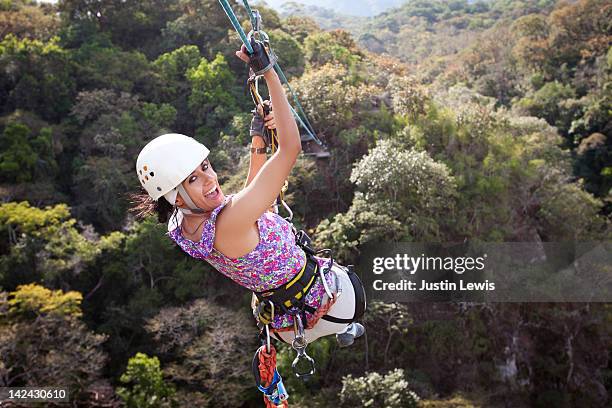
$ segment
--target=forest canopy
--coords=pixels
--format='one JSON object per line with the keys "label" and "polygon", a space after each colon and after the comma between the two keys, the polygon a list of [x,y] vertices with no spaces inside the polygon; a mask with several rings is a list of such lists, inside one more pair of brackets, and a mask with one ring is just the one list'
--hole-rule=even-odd
{"label": "forest canopy", "polygon": [[[0,1],[0,386],[29,386],[64,383],[82,406],[218,406],[258,406],[261,401],[249,372],[251,353],[258,344],[249,308],[250,295],[206,264],[187,257],[166,237],[166,227],[152,218],[135,220],[128,195],[141,189],[133,169],[138,152],[149,140],[169,131],[192,136],[212,149],[210,159],[226,194],[239,191],[246,175],[252,102],[244,91],[248,68],[233,55],[240,43],[217,0],[61,1],[53,4],[24,0]],[[291,15],[281,15],[263,4],[257,5],[290,84],[331,155],[326,161],[300,156],[289,179],[287,199],[295,213],[295,223],[311,232],[318,247],[332,248],[339,262],[355,263],[361,247],[372,242],[514,242],[595,241],[609,239],[612,207],[612,7],[605,0],[556,1],[552,0],[414,1],[367,19],[344,18],[295,6]],[[446,305],[425,310],[417,305],[372,303],[364,319],[369,334],[357,349],[346,351],[327,338],[309,346],[320,369],[310,385],[287,379],[292,402],[310,407],[353,406],[372,400],[387,406],[416,406],[419,399],[441,399],[460,393],[473,393],[462,402],[490,406],[503,400],[531,406],[605,406],[612,384],[610,310],[607,304],[502,304]],[[288,348],[279,348],[279,366],[289,378],[293,356]],[[248,28],[247,12],[234,1],[240,22]],[[335,30],[319,25],[334,18]]]}

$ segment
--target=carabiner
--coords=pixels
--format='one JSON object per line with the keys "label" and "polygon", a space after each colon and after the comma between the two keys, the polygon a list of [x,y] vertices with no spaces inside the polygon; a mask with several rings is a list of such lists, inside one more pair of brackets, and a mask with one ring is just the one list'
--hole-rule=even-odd
{"label": "carabiner", "polygon": [[290,222],[292,221],[294,215],[292,210],[291,209],[284,200],[280,200],[282,205],[288,213],[289,215],[284,219]]}
{"label": "carabiner", "polygon": [[[297,355],[292,364],[292,369],[297,378],[304,380],[315,374],[315,362],[306,352],[306,348],[308,344],[305,337],[304,328],[300,314],[296,314],[294,317],[294,332],[295,336],[291,344],[292,348],[296,351]],[[307,371],[300,371],[298,366],[303,359],[308,363]]]}
{"label": "carabiner", "polygon": [[256,9],[254,9],[253,12],[254,21],[252,21],[253,29],[253,31],[257,32],[261,31],[262,25],[262,18],[260,12]]}
{"label": "carabiner", "polygon": [[272,54],[272,50],[270,44],[270,40],[268,35],[265,31],[261,30],[257,31],[251,30],[247,35],[247,39],[249,43],[251,42],[251,38],[253,37],[257,40],[264,44],[264,47],[270,56]]}
{"label": "carabiner", "polygon": [[[301,353],[299,351],[297,356],[294,360],[292,364],[292,369],[297,378],[304,380],[315,374],[316,369],[315,368],[315,361],[310,357],[306,353],[304,348]],[[302,372],[300,370],[298,366],[302,360],[305,360],[308,364],[307,370]]]}

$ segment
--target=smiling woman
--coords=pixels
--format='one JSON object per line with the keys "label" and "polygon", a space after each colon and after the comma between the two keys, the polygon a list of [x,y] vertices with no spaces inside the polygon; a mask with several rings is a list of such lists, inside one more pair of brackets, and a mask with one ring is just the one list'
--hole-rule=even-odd
{"label": "smiling woman", "polygon": [[[169,231],[182,223],[189,238],[194,238],[207,215],[224,201],[224,196],[218,183],[217,176],[207,158],[209,151],[206,147],[189,137],[179,134],[166,134],[155,139],[145,146],[138,157],[136,168],[142,186],[148,194],[136,201],[140,203],[137,209],[154,209],[155,205],[150,203],[146,205],[148,199],[155,201],[162,197],[172,206],[159,208],[166,214],[159,214],[160,221],[166,222],[172,212],[175,216],[169,227]],[[181,158],[175,163],[167,158],[174,157]]]}
{"label": "smiling woman", "polygon": [[[255,314],[260,324],[268,325],[278,340],[289,342],[295,337],[294,321],[304,322],[304,338],[309,342],[326,335],[336,334],[341,345],[349,345],[364,332],[364,327],[354,321],[363,315],[365,304],[363,289],[355,274],[327,258],[317,257],[311,249],[300,240],[296,240],[295,230],[289,222],[269,209],[279,194],[301,151],[300,136],[280,80],[259,44],[253,42],[254,54],[247,54],[245,47],[236,53],[237,57],[250,64],[267,82],[274,113],[269,112],[272,106],[267,106],[265,117],[259,119],[260,127],[277,130],[278,148],[270,158],[266,159],[267,146],[259,127],[251,125],[252,144],[250,169],[244,188],[236,194],[225,195],[219,185],[217,175],[208,159],[209,149],[194,139],[180,134],[165,134],[149,142],[139,154],[136,165],[138,177],[147,194],[138,196],[135,209],[142,215],[156,211],[160,221],[168,223],[168,235],[185,252],[193,258],[205,260],[223,274],[242,286],[254,292],[262,305],[274,307],[269,314],[261,307]],[[259,105],[260,117],[265,112]]]}

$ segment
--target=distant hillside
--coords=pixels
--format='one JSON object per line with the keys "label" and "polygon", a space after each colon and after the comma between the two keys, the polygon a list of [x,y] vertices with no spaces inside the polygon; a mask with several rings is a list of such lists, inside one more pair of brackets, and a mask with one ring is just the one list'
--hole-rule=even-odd
{"label": "distant hillside", "polygon": [[[435,57],[452,55],[472,45],[479,35],[501,20],[512,21],[531,13],[549,12],[555,6],[556,0],[490,0],[486,1],[458,0],[427,0],[381,1],[379,5],[396,3],[401,5],[383,12],[375,16],[365,17],[350,16],[331,10],[332,2],[308,0],[299,3],[276,0],[268,3],[284,3],[281,9],[284,16],[293,15],[310,16],[325,30],[341,28],[350,32],[360,45],[372,52],[389,54],[398,57],[405,62],[417,64],[431,57]],[[335,11],[347,2],[340,0],[333,3]],[[324,4],[329,8],[301,4],[308,3]],[[363,0],[354,4],[376,2]]]}
{"label": "distant hillside", "polygon": [[[391,8],[399,6],[408,0],[337,0],[333,1],[325,0],[301,0],[297,3],[308,6],[314,6],[320,8],[329,9],[341,14],[353,16],[373,16],[381,13]],[[269,5],[282,12],[286,5],[293,2],[289,0],[265,0]]]}
{"label": "distant hillside", "polygon": [[290,16],[306,16],[311,18],[324,30],[343,29],[357,35],[359,31],[359,25],[366,24],[371,18],[367,17],[351,16],[337,12],[331,9],[312,5],[307,5],[295,2],[287,2],[281,8],[280,14],[285,17]]}
{"label": "distant hillside", "polygon": [[365,23],[347,27],[352,33],[361,45],[374,52],[387,53],[398,56],[407,62],[417,63],[430,56],[451,55],[472,44],[478,35],[501,20],[513,21],[524,15],[541,12],[550,11],[556,2],[552,0],[525,0],[521,1],[505,0],[478,1],[458,0],[447,1],[443,0],[413,0],[397,8],[368,19]]}

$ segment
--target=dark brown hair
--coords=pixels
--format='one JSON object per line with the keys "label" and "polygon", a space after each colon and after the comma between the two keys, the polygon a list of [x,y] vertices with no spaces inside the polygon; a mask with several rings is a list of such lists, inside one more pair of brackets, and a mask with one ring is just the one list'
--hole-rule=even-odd
{"label": "dark brown hair", "polygon": [[139,193],[131,193],[129,196],[131,207],[129,211],[135,215],[139,220],[151,215],[156,215],[159,222],[165,224],[176,211],[176,207],[172,206],[165,198],[161,197],[156,201],[149,196],[143,188]]}

